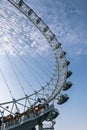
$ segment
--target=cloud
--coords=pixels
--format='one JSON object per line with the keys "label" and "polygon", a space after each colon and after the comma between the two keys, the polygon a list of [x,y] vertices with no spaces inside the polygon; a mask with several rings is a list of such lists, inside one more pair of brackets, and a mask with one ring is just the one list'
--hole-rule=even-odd
{"label": "cloud", "polygon": [[[4,0],[4,2],[3,3],[1,0],[2,4],[0,7],[0,31],[1,29],[0,34],[0,42],[1,40],[0,45],[1,43],[0,48],[1,51],[0,55],[1,55],[5,54],[3,49],[2,44],[4,44],[4,47],[7,52],[11,55],[15,56],[19,54],[20,55],[24,55],[28,53],[34,56],[38,54],[39,52],[39,54],[43,54],[43,51],[45,51],[49,50],[49,46],[46,41],[40,33],[28,19],[17,10],[16,9],[16,8],[11,5]],[[7,6],[4,5],[7,4]]]}
{"label": "cloud", "polygon": [[[76,46],[80,51],[80,47],[81,48],[85,49],[82,47],[85,46],[87,47],[87,28],[86,24],[87,22],[85,10],[81,6],[81,2],[80,0],[80,4],[78,7],[78,2],[69,0],[65,1],[66,0],[55,0],[55,2],[52,0],[47,0],[49,1],[43,0],[42,1],[36,0],[37,1],[31,0],[26,0],[29,5],[37,12],[39,16],[41,16],[44,21],[48,24],[51,29],[56,35],[60,42],[62,42],[64,47],[65,47],[68,52],[70,48],[71,52],[73,48],[73,50],[75,50]],[[84,50],[85,52],[81,54],[83,55],[85,53],[87,56],[87,51],[85,50]],[[74,51],[73,53],[71,54],[75,55]]]}
{"label": "cloud", "polygon": [[[87,31],[85,28],[86,23],[80,19],[83,19],[83,10],[81,10],[78,8],[76,8],[75,2],[73,2],[70,0],[67,1],[63,0],[55,0],[55,2],[52,1],[54,0],[47,0],[49,1],[43,0],[42,1],[36,0],[37,1],[31,0],[25,0],[25,2],[27,2],[29,6],[33,8],[38,15],[40,16],[56,35],[59,41],[63,43],[64,49],[65,47],[67,51],[71,50],[71,51],[76,49],[74,48],[78,48],[80,51],[80,48],[83,48],[83,42],[85,47],[86,45],[87,47]],[[24,48],[27,48],[32,50],[33,47],[34,49],[34,53],[35,51],[39,53],[40,53],[45,50],[48,51],[49,49],[49,47],[45,40],[38,30],[34,27],[32,23],[28,21],[26,17],[23,15],[17,10],[11,4],[5,0],[3,1],[5,2],[1,1],[2,3],[0,7],[0,15],[2,15],[2,18],[0,18],[0,25],[1,27],[3,20],[4,22],[4,26],[3,28],[6,33],[7,32],[6,34],[12,42],[15,41],[15,43],[20,43],[16,46],[19,46],[18,48],[20,48],[20,46],[24,41]],[[10,28],[9,26],[5,26],[9,23],[7,22],[10,22]],[[24,52],[20,52],[20,54],[25,54]],[[86,50],[83,51],[85,51],[84,53],[87,54]],[[11,31],[10,35],[7,34]],[[75,53],[71,53],[74,55],[75,55]],[[4,29],[5,27],[7,30]],[[5,19],[3,17],[4,15]],[[19,28],[22,27],[21,29]],[[1,35],[1,31],[0,33]],[[29,44],[29,48],[28,46]],[[83,53],[81,54],[83,55]],[[5,6],[6,5],[8,6]],[[10,52],[10,49],[9,50]],[[11,52],[12,54],[12,51]],[[14,51],[13,52],[14,54]]]}

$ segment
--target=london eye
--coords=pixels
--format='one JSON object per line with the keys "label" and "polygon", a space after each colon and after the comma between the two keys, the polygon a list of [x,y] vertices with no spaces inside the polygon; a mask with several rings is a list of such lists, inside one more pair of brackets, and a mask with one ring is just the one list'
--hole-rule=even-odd
{"label": "london eye", "polygon": [[[71,81],[66,80],[71,76],[72,72],[68,70],[68,66],[70,63],[66,58],[66,53],[67,52],[63,51],[61,43],[57,39],[55,35],[51,30],[49,26],[47,26],[40,16],[37,15],[35,11],[28,6],[23,0],[7,0],[3,1],[0,1],[1,5],[0,6],[0,60],[1,58],[0,67],[0,77],[1,81],[0,82],[1,86],[0,99],[0,129],[3,130],[36,130],[37,125],[39,130],[46,130],[43,126],[44,121],[53,123],[50,128],[54,129],[54,121],[59,114],[58,108],[55,108],[55,104],[60,105],[66,102],[69,98],[66,92],[72,85]],[[9,8],[5,8],[6,5]]]}

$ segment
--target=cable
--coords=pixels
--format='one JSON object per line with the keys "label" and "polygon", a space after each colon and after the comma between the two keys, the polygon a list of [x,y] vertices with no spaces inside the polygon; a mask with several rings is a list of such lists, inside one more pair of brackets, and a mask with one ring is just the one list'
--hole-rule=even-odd
{"label": "cable", "polygon": [[25,95],[26,95],[25,91],[21,82],[20,81],[19,77],[18,77],[16,72],[10,59],[3,45],[4,44],[2,44],[4,51],[9,61],[11,67],[19,83]]}
{"label": "cable", "polygon": [[9,86],[4,74],[3,73],[1,68],[0,67],[0,71],[4,80],[5,83],[11,96],[13,100],[13,98],[12,93]]}

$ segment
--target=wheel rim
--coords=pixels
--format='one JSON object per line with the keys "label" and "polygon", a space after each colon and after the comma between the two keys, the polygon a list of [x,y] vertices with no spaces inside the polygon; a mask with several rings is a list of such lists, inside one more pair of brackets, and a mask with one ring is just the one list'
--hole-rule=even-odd
{"label": "wheel rim", "polygon": [[[49,81],[43,86],[41,86],[41,89],[35,91],[31,94],[30,95],[24,94],[26,95],[22,98],[16,99],[12,96],[12,101],[5,102],[0,104],[0,107],[5,110],[13,114],[14,114],[13,112],[13,108],[14,106],[18,109],[16,106],[16,105],[18,106],[19,105],[24,107],[25,108],[29,107],[36,104],[38,101],[38,97],[41,98],[43,97],[43,92],[44,94],[44,98],[48,103],[54,100],[60,93],[63,87],[66,82],[67,76],[67,62],[66,60],[64,51],[62,49],[61,45],[58,40],[57,40],[55,35],[52,33],[50,29],[36,13],[28,6],[23,2],[22,3],[19,7],[19,3],[18,3],[14,0],[7,0],[10,2],[14,5],[26,16],[27,16],[28,19],[35,25],[45,38],[47,40],[48,44],[52,50],[55,60],[55,71],[53,73],[52,77],[50,77],[50,81]],[[11,104],[11,110],[9,110],[5,107],[9,104]],[[27,106],[27,103],[28,101],[30,106]],[[3,76],[5,81],[5,78],[2,73],[2,78]],[[7,54],[5,51],[4,52]],[[10,90],[9,91],[11,94]],[[22,103],[20,102],[23,101]],[[2,69],[1,71],[2,72]]]}

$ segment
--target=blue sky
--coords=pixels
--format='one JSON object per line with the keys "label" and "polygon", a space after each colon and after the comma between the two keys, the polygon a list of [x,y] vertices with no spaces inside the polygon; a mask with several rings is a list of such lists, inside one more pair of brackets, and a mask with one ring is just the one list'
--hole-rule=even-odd
{"label": "blue sky", "polygon": [[[68,80],[71,80],[73,84],[73,87],[69,90],[67,92],[70,98],[68,102],[61,106],[56,106],[59,110],[60,114],[58,118],[56,120],[55,130],[82,130],[87,130],[87,81],[86,83],[87,77],[87,1],[85,0],[54,0],[56,1],[50,0],[25,0],[34,11],[40,16],[56,35],[58,39],[62,44],[63,49],[67,52],[66,56],[69,61],[70,59],[71,64],[70,64],[69,68],[73,73],[72,77]],[[30,36],[30,41],[32,41],[32,47],[36,44],[34,40],[35,36],[38,43],[40,39],[42,43],[43,39],[43,38],[38,35],[40,35],[38,31],[37,30],[35,34],[35,29],[30,29],[32,30],[27,29],[27,25],[31,26],[32,27],[32,23],[28,23],[27,24],[25,16],[17,20],[21,20],[20,27],[22,24],[25,28],[24,30],[27,35],[27,31],[31,31]],[[6,9],[10,8],[14,12],[11,7],[8,7],[9,5],[6,0],[4,0],[4,2],[1,0],[2,4],[2,6],[0,4],[0,15],[1,14],[5,13],[4,16],[8,16],[11,12],[7,11],[9,12],[6,15]],[[10,50],[7,46],[6,50],[7,49],[11,55],[14,55],[14,49]],[[13,22],[15,21],[12,16],[10,16],[9,21],[11,17],[12,17]],[[15,38],[11,40],[17,40],[17,37],[13,37]],[[38,48],[38,52],[41,52],[40,48]],[[49,48],[46,45],[44,49],[45,49]],[[20,15],[18,13],[17,19]],[[20,54],[23,53],[21,50]],[[3,6],[3,10],[1,10],[1,9]],[[4,39],[6,42],[6,37]],[[12,15],[15,16],[15,14]],[[8,34],[8,33],[9,32],[5,33]]]}

